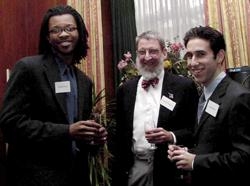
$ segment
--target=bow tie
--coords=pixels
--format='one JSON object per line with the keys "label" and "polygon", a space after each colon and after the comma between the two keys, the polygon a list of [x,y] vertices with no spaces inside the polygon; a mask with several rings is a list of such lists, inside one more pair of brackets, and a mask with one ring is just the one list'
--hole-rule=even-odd
{"label": "bow tie", "polygon": [[147,90],[150,85],[152,85],[152,87],[156,87],[154,86],[157,85],[159,81],[159,80],[156,76],[155,78],[148,80],[143,80],[142,83],[142,88],[146,90]]}

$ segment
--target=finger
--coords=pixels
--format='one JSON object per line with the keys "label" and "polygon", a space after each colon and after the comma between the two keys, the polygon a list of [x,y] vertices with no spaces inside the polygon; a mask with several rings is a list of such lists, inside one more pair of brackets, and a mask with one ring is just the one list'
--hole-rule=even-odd
{"label": "finger", "polygon": [[93,125],[86,124],[82,124],[79,128],[79,130],[85,132],[83,131],[92,132],[94,133],[99,131],[98,130],[97,128],[92,126]]}
{"label": "finger", "polygon": [[171,144],[169,144],[168,147],[169,150],[172,151],[174,150],[174,146]]}
{"label": "finger", "polygon": [[176,167],[181,169],[185,168],[186,164],[184,160],[180,160],[176,162]]}
{"label": "finger", "polygon": [[173,151],[168,151],[168,156],[169,154],[172,158],[175,154],[174,155]]}
{"label": "finger", "polygon": [[182,146],[178,145],[174,145],[174,149],[177,150],[181,150],[182,148]]}
{"label": "finger", "polygon": [[169,153],[168,157],[172,162],[176,160],[173,159],[173,156],[170,154]]}
{"label": "finger", "polygon": [[175,161],[179,161],[183,159],[183,156],[181,154],[175,153],[175,150],[172,155],[172,159]]}
{"label": "finger", "polygon": [[187,152],[188,152],[188,148],[187,147],[183,147],[183,150]]}
{"label": "finger", "polygon": [[179,169],[183,169],[185,167],[182,165],[177,165],[175,166]]}
{"label": "finger", "polygon": [[102,127],[101,126],[98,130],[99,133],[106,133],[107,134],[106,128]]}
{"label": "finger", "polygon": [[82,124],[86,126],[98,128],[102,127],[103,126],[97,123],[93,120],[87,120],[85,121],[81,121],[81,125]]}
{"label": "finger", "polygon": [[181,156],[185,151],[182,149],[177,149],[179,150],[174,150],[173,152],[173,156]]}
{"label": "finger", "polygon": [[172,157],[173,156],[169,155],[167,156],[169,160],[173,161],[172,158]]}

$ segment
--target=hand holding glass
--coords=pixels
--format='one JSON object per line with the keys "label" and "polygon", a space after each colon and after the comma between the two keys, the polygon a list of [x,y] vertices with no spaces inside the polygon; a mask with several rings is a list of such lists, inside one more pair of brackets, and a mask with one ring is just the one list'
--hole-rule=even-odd
{"label": "hand holding glass", "polygon": [[[146,132],[148,132],[153,129],[156,128],[155,122],[152,120],[150,121],[145,121],[144,124],[145,136],[146,134]],[[155,144],[154,143],[150,143],[150,150],[155,150],[157,148]]]}

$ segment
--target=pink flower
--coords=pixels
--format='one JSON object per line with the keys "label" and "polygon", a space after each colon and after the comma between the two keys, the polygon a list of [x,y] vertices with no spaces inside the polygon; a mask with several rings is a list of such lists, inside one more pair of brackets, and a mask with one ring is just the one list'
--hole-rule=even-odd
{"label": "pink flower", "polygon": [[122,60],[124,59],[120,60],[117,66],[120,71],[121,71],[128,65],[128,61],[126,60]]}
{"label": "pink flower", "polygon": [[118,64],[117,66],[120,71],[123,71],[128,65],[132,65],[130,66],[134,67],[134,63],[132,59],[132,55],[128,50],[128,52],[123,54],[123,55],[125,59],[121,59]]}
{"label": "pink flower", "polygon": [[117,66],[119,70],[120,71],[122,76],[120,81],[121,81],[120,85],[129,79],[134,77],[138,75],[138,72],[134,62],[132,58],[132,54],[128,51],[127,53],[123,54],[124,57],[125,58],[120,60]]}
{"label": "pink flower", "polygon": [[128,52],[124,54],[125,60],[125,61],[129,61],[132,60],[132,55],[128,50]]}
{"label": "pink flower", "polygon": [[177,43],[171,43],[170,47],[172,52],[177,53],[178,53],[182,50],[184,49],[182,44],[179,42]]}

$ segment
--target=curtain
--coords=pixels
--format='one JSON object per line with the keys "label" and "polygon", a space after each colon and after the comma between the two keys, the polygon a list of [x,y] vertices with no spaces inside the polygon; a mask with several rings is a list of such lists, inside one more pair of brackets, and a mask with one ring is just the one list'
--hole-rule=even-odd
{"label": "curtain", "polygon": [[204,25],[205,21],[203,4],[203,0],[134,0],[135,5],[136,25],[138,34],[148,30],[154,30],[159,32],[166,40],[175,41],[180,41],[182,42],[185,32],[189,30],[190,28],[195,26]]}
{"label": "curtain", "polygon": [[120,60],[123,56],[123,54],[129,51],[131,52],[132,56],[135,56],[135,50],[136,52],[135,43],[135,38],[137,34],[136,30],[135,17],[134,1],[132,0],[111,0],[112,21],[113,43],[113,62],[116,80],[115,85],[116,83],[116,87],[119,85],[120,77],[119,71],[117,69],[117,65]]}
{"label": "curtain", "polygon": [[82,15],[88,31],[89,33],[89,42],[88,42],[90,49],[88,50],[88,54],[86,59],[81,62],[78,66],[81,70],[88,74],[95,84],[95,89],[96,93],[100,92],[105,87],[104,66],[103,42],[102,25],[101,8],[101,4],[100,0],[67,0],[67,4],[73,7]]}
{"label": "curtain", "polygon": [[224,33],[225,38],[227,47],[227,58],[225,68],[231,68],[245,66],[249,66],[250,64],[250,6],[250,2],[247,0],[205,0],[206,18],[206,23],[211,26],[219,30]]}

